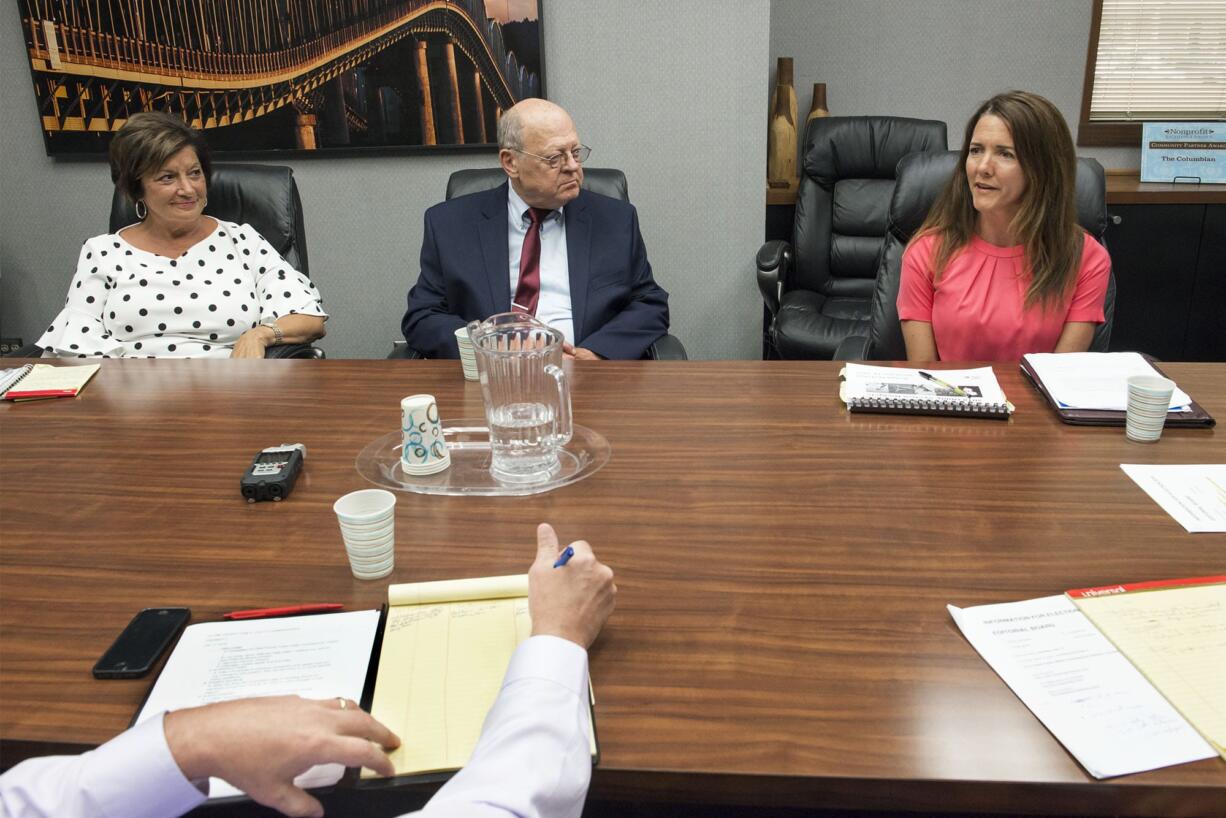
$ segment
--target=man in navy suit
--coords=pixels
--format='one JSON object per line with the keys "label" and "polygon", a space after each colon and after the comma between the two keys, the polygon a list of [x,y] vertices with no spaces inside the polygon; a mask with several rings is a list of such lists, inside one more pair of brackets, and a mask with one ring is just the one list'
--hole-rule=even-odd
{"label": "man in navy suit", "polygon": [[581,189],[584,162],[590,151],[580,141],[571,118],[561,107],[542,99],[526,99],[506,111],[499,120],[499,158],[509,182],[497,188],[452,199],[426,210],[419,279],[410,291],[401,329],[409,347],[430,358],[458,358],[454,331],[470,321],[513,310],[527,311],[564,334],[566,356],[578,359],[639,359],[668,329],[667,293],[654,282],[633,205]]}

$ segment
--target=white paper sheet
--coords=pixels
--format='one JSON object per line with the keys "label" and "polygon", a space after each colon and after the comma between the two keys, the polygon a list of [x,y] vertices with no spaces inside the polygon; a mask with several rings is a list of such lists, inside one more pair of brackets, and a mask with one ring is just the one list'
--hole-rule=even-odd
{"label": "white paper sheet", "polygon": [[[357,701],[361,696],[379,619],[377,610],[303,616],[193,624],[186,628],[153,688],[136,722],[140,722],[162,712],[246,697],[298,694],[306,698],[327,698],[341,696]],[[294,780],[301,787],[334,785],[344,773],[343,764],[317,765]],[[240,795],[241,791],[215,777],[210,784],[210,799]]]}
{"label": "white paper sheet", "polygon": [[1155,465],[1121,464],[1121,469],[1159,505],[1190,533],[1218,532],[1226,534],[1226,464],[1178,465]]}
{"label": "white paper sheet", "polygon": [[956,623],[981,656],[1045,726],[1095,779],[1144,771],[1216,756],[1213,749],[1076,607],[1065,595],[963,609],[947,606]]}
{"label": "white paper sheet", "polygon": [[[1063,408],[1125,411],[1127,407],[1127,378],[1136,375],[1159,375],[1139,353],[1088,353],[1050,353],[1028,354],[1024,356],[1052,397]],[[1176,386],[1170,402],[1170,411],[1187,411],[1192,398]]]}

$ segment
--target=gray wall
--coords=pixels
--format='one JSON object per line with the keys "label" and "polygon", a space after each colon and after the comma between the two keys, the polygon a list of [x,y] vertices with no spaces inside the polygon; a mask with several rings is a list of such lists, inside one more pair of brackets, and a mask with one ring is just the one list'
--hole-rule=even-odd
{"label": "gray wall", "polygon": [[[766,94],[769,36],[768,0],[698,2],[551,0],[545,4],[547,94],[573,113],[582,138],[594,148],[593,165],[625,169],[657,279],[671,294],[673,331],[698,358],[752,358],[760,353],[760,307],[752,275],[752,257],[763,238]],[[323,346],[331,357],[382,357],[398,337],[404,295],[416,276],[423,209],[440,199],[451,170],[493,164],[492,155],[291,160],[304,201],[312,274],[333,317]],[[105,230],[111,190],[107,168],[102,163],[54,161],[46,157],[31,94],[19,17],[10,3],[0,9],[0,151],[0,333],[33,341],[61,306],[82,240]]]}
{"label": "gray wall", "polygon": [[[752,257],[763,238],[766,104],[777,56],[794,56],[800,109],[807,113],[813,81],[827,82],[830,110],[836,114],[889,114],[944,119],[949,123],[951,147],[958,147],[966,118],[977,103],[1001,89],[1023,88],[1045,94],[1061,108],[1075,130],[1080,103],[1091,0],[927,0],[672,0],[547,0],[545,13],[548,96],[571,110],[584,140],[594,148],[593,164],[625,169],[657,278],[672,295],[673,330],[697,358],[757,358],[760,352],[760,303],[752,277]],[[332,357],[382,357],[397,338],[404,294],[416,276],[422,210],[439,199],[451,170],[492,164],[494,156],[446,155],[292,161],[304,198],[313,272],[333,317],[324,347]],[[62,303],[81,240],[104,230],[111,187],[104,164],[56,161],[46,158],[31,96],[17,13],[9,6],[0,10],[0,146],[0,334],[34,340]],[[1138,149],[1079,149],[1112,168],[1138,166]]]}
{"label": "gray wall", "polygon": [[[775,57],[793,57],[796,89],[802,118],[809,112],[813,82],[826,82],[828,107],[834,115],[892,115],[946,120],[951,148],[960,148],[966,121],[978,103],[1001,91],[1020,88],[1044,95],[1060,108],[1076,137],[1093,0],[843,0],[771,0],[770,84],[774,82]],[[1078,148],[1079,155],[1094,157],[1106,168],[1138,168],[1140,159],[1138,148]]]}

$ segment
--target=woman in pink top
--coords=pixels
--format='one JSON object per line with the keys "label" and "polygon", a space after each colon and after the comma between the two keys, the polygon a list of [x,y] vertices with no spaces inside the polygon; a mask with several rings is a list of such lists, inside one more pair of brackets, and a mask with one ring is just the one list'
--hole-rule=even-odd
{"label": "woman in pink top", "polygon": [[1077,225],[1075,198],[1076,157],[1068,126],[1059,111],[1044,97],[1014,90],[994,97],[982,104],[968,122],[962,155],[966,176],[955,173],[904,253],[897,304],[908,360],[1013,361],[1030,352],[1088,351],[1096,324],[1104,322],[1104,303],[1111,263],[1106,250]]}

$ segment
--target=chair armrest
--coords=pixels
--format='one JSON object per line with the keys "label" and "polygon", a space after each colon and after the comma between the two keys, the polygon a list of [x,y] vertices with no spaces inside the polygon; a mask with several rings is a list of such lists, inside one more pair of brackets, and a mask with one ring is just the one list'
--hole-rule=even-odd
{"label": "chair armrest", "polygon": [[670,334],[666,334],[651,345],[648,349],[645,358],[653,360],[689,360],[685,349],[680,340]]}
{"label": "chair armrest", "polygon": [[387,355],[387,359],[407,359],[414,360],[423,358],[420,352],[409,347],[407,343],[394,343],[391,352]]}
{"label": "chair armrest", "polygon": [[840,341],[831,360],[844,361],[870,360],[870,338],[866,336],[848,336]]}
{"label": "chair armrest", "polygon": [[267,347],[266,346],[264,358],[269,359],[321,359],[326,358],[323,350],[307,344],[281,344]]}
{"label": "chair armrest", "polygon": [[787,241],[773,240],[765,243],[759,250],[755,259],[757,282],[764,301],[772,316],[777,315],[782,285],[786,282],[792,265],[792,246]]}

